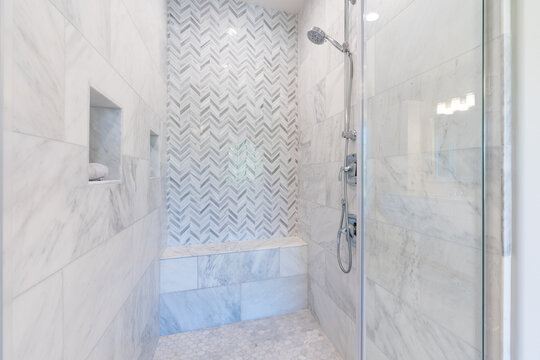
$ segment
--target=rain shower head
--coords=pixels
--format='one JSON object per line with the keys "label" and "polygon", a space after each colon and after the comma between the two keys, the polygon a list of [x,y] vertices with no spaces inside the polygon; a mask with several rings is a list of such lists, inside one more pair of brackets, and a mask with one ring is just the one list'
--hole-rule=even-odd
{"label": "rain shower head", "polygon": [[317,45],[319,45],[324,44],[325,40],[329,42],[340,51],[343,52],[347,52],[347,48],[346,44],[342,45],[337,41],[331,37],[327,35],[326,34],[323,30],[317,27],[312,27],[312,29],[307,32],[307,36],[309,40],[313,43]]}

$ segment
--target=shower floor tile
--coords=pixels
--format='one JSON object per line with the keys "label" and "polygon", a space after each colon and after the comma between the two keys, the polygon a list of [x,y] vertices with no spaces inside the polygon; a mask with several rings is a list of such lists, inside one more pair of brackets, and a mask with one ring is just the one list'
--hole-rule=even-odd
{"label": "shower floor tile", "polygon": [[303,310],[298,312],[261,319],[248,321],[207,329],[188,332],[161,337],[153,360],[207,360],[228,359],[232,360],[257,359],[286,360],[338,360],[342,359],[308,310]]}

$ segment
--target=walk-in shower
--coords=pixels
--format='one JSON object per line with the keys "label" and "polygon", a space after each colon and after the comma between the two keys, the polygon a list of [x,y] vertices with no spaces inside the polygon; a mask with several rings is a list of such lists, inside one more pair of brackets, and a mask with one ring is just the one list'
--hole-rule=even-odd
{"label": "walk-in shower", "polygon": [[[344,145],[343,164],[339,171],[338,179],[342,184],[341,214],[339,226],[337,233],[337,259],[339,266],[344,273],[349,273],[352,268],[352,248],[356,233],[356,229],[355,216],[350,213],[349,208],[349,203],[348,188],[349,184],[356,185],[357,159],[355,154],[349,154],[349,148],[350,142],[356,140],[356,131],[351,129],[351,104],[352,88],[353,66],[352,55],[349,49],[349,2],[354,5],[357,0],[345,0],[344,7],[344,42],[341,44],[318,27],[314,27],[307,32],[308,39],[316,45],[320,45],[327,41],[344,54],[344,59],[345,65],[344,70],[344,120],[342,136],[345,141]],[[343,236],[347,244],[347,262],[344,266],[341,255],[341,243]]]}

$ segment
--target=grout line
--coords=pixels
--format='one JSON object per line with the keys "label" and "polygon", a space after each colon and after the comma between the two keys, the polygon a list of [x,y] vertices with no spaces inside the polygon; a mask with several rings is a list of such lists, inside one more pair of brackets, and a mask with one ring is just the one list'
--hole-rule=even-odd
{"label": "grout line", "polygon": [[[86,42],[86,45],[89,45],[110,67],[116,74],[119,78],[123,80],[128,87],[132,90],[147,107],[156,115],[158,114],[152,105],[146,102],[146,100],[133,86],[118,70],[113,64],[112,61],[99,51],[94,45],[86,36],[79,27],[74,24],[52,1],[53,0],[48,0],[49,4],[53,6],[62,17],[71,25]],[[109,40],[113,39],[112,38],[112,29],[110,29],[109,34]],[[112,40],[109,47],[112,54]],[[167,81],[160,76],[159,76],[162,81],[165,82]],[[109,18],[112,19],[112,18],[109,11]],[[160,116],[164,114],[160,114]]]}

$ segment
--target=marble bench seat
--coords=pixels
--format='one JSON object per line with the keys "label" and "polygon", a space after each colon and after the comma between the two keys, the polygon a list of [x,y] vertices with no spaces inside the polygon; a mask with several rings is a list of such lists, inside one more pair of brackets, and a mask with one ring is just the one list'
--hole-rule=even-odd
{"label": "marble bench seat", "polygon": [[307,307],[307,245],[302,239],[295,237],[249,240],[235,242],[169,247],[164,250],[160,263],[161,272],[160,285],[160,326],[162,335],[212,327],[231,323],[276,315],[303,309]]}

